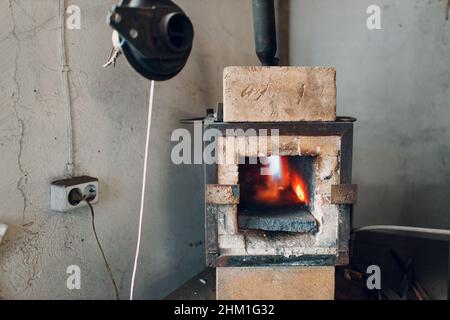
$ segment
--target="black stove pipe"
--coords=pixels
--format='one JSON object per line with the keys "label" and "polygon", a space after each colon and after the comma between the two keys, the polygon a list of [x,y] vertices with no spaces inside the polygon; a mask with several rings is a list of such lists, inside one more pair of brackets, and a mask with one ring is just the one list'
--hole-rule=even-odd
{"label": "black stove pipe", "polygon": [[263,66],[279,66],[279,59],[275,57],[277,50],[276,21],[275,23],[275,9],[274,0],[253,0],[253,14],[255,38],[255,46],[257,55]]}

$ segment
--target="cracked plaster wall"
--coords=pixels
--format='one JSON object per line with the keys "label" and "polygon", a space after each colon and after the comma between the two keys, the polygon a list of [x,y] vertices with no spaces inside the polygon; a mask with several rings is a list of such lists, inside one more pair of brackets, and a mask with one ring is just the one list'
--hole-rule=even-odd
{"label": "cracked plaster wall", "polygon": [[[9,225],[7,236],[0,247],[0,298],[11,299],[38,298],[62,299],[81,298],[113,299],[114,294],[92,232],[88,210],[81,209],[70,214],[53,213],[49,209],[49,182],[63,175],[66,161],[65,121],[59,60],[58,0],[1,0],[0,7],[0,221]],[[178,2],[192,18],[196,33],[193,53],[186,67],[178,77],[168,82],[157,84],[153,118],[148,185],[142,251],[137,280],[136,298],[161,298],[204,268],[202,167],[172,165],[170,159],[171,146],[170,135],[173,129],[179,127],[178,119],[203,115],[206,107],[213,106],[221,99],[222,68],[228,65],[249,65],[258,63],[254,54],[250,1],[184,0]],[[97,229],[123,298],[128,296],[137,227],[149,82],[133,71],[122,56],[115,68],[101,69],[111,49],[111,31],[105,23],[107,10],[117,1],[70,0],[66,3],[80,5],[82,30],[67,30],[67,46],[73,106],[76,174],[87,174],[100,178],[100,202],[95,206]],[[66,288],[66,267],[73,264],[80,265],[82,274],[82,289],[71,291]]]}

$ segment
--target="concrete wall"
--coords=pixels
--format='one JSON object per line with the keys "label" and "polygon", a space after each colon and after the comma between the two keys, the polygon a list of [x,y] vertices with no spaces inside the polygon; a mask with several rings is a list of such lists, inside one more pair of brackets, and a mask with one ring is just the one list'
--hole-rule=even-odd
{"label": "concrete wall", "polygon": [[[421,226],[450,227],[450,216],[447,211],[450,186],[450,151],[449,64],[450,22],[445,20],[446,0],[377,1],[382,10],[382,30],[369,31],[366,27],[366,8],[374,1],[358,0],[291,0],[291,65],[335,65],[338,71],[338,113],[358,117],[355,133],[354,181],[360,185],[359,203],[355,211],[355,224],[397,223]],[[0,298],[114,298],[113,291],[92,232],[88,210],[63,215],[49,212],[49,182],[62,176],[66,159],[65,123],[58,51],[58,0],[3,0],[0,4],[0,221],[11,225],[0,249]],[[170,163],[170,134],[181,118],[197,116],[221,99],[221,74],[223,66],[257,64],[253,49],[250,0],[178,0],[193,20],[196,30],[194,51],[185,70],[175,79],[156,86],[148,186],[142,252],[138,273],[137,298],[162,298],[203,267],[203,234],[202,177],[200,167],[178,167]],[[98,232],[124,299],[128,294],[135,245],[149,82],[137,75],[122,57],[115,69],[101,69],[110,51],[110,29],[105,24],[106,10],[117,1],[69,0],[82,8],[82,30],[67,31],[70,76],[73,98],[77,174],[89,174],[100,178],[100,202],[95,206]],[[82,291],[69,291],[66,287],[66,267],[73,264],[80,265],[82,272]]]}
{"label": "concrete wall", "polygon": [[[3,0],[0,4],[0,221],[10,225],[6,239],[0,248],[0,298],[29,298],[94,298],[107,299],[114,298],[113,290],[94,238],[88,211],[84,208],[68,215],[49,212],[49,183],[63,174],[66,161],[66,138],[58,40],[58,0]],[[170,134],[181,118],[203,115],[206,107],[213,106],[221,99],[222,70],[224,66],[255,64],[250,2],[238,0],[185,0],[178,1],[192,18],[196,33],[194,49],[187,66],[175,80],[157,84],[151,138],[149,176],[141,258],[138,271],[136,298],[162,298],[203,268],[203,180],[201,166],[172,166],[170,159]],[[127,298],[135,249],[146,124],[149,82],[133,71],[122,56],[115,68],[101,69],[111,49],[111,30],[105,23],[107,11],[117,0],[70,0],[66,3],[80,5],[82,12],[81,30],[67,30],[67,42],[73,100],[76,173],[97,176],[100,181],[100,202],[95,206],[97,230],[123,298]],[[66,267],[73,264],[82,267],[82,290],[69,291],[66,287]]]}
{"label": "concrete wall", "polygon": [[[338,101],[337,108],[339,115],[349,115],[358,118],[355,128],[354,159],[354,182],[359,185],[358,205],[355,210],[355,225],[380,224],[398,224],[431,227],[450,228],[449,204],[450,172],[450,21],[446,20],[447,0],[375,0],[291,0],[291,48],[290,61],[292,65],[308,65],[337,66]],[[366,8],[372,4],[380,5],[382,30],[368,30],[366,26]]]}

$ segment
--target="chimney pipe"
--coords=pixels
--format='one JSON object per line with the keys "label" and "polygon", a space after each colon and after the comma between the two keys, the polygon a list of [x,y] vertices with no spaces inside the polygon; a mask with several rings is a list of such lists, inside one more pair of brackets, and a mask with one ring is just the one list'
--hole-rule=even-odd
{"label": "chimney pipe", "polygon": [[254,21],[255,43],[256,53],[263,66],[279,66],[279,59],[275,57],[277,50],[277,38],[276,34],[275,11],[274,0],[253,0],[253,17]]}

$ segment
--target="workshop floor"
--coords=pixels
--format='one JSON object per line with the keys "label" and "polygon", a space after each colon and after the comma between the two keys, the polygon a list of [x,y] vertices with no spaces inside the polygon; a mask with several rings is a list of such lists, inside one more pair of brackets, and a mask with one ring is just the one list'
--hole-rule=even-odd
{"label": "workshop floor", "polygon": [[[419,296],[417,291],[410,288],[407,299],[412,300],[432,299],[443,300],[447,299],[448,278],[448,264],[441,261],[447,259],[449,251],[447,242],[417,239],[390,234],[374,233],[359,234],[352,243],[353,247],[350,267],[336,267],[335,300],[365,300],[380,299],[395,300],[400,299],[399,293],[403,292],[402,285],[405,275],[398,261],[411,257],[413,264],[413,273],[414,277],[410,279],[412,284],[421,289]],[[169,295],[165,299],[180,300],[215,300],[215,269],[207,268]],[[382,271],[382,290],[368,290],[366,286],[366,276],[365,271],[368,265],[378,265]],[[434,247],[434,252],[428,252],[425,248]],[[425,264],[416,263],[416,261],[427,261]],[[393,252],[398,258],[394,259]]]}
{"label": "workshop floor", "polygon": [[[215,300],[216,293],[215,290],[215,269],[211,268],[206,268],[206,269],[194,277],[165,298],[168,300]],[[336,287],[335,296],[336,300],[366,300],[371,298],[366,292],[363,282],[357,279],[348,280],[344,275],[344,268],[337,268],[336,273]]]}

